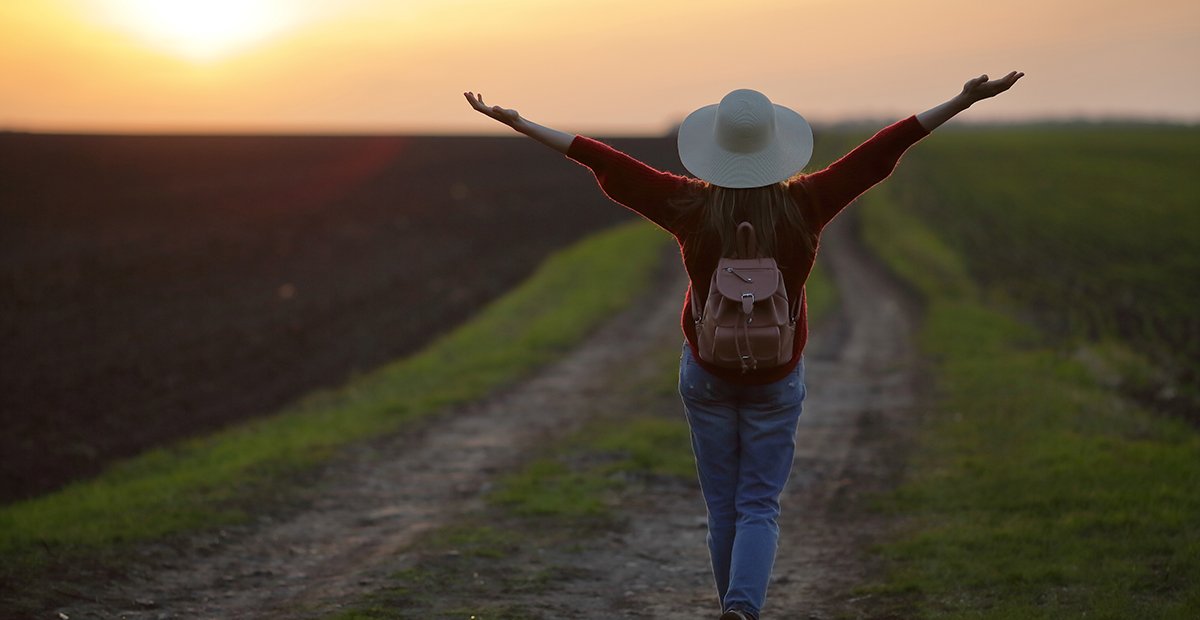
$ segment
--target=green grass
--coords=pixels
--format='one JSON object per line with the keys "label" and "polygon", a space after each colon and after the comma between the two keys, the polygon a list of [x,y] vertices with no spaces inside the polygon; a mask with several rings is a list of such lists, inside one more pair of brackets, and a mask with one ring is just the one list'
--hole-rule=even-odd
{"label": "green grass", "polygon": [[901,206],[935,226],[933,231],[962,261],[962,265],[992,302],[1010,303],[1035,319],[1048,335],[1067,340],[1077,338],[1115,338],[1136,344],[1136,349],[1177,376],[1179,390],[1200,384],[1200,313],[1195,310],[1200,291],[1200,186],[1195,167],[1200,160],[1200,128],[1105,128],[1012,129],[939,132],[909,152],[888,186]]}
{"label": "green grass", "polygon": [[821,322],[837,309],[838,301],[837,292],[828,272],[819,257],[805,285],[808,320],[810,326],[819,328]]}
{"label": "green grass", "polygon": [[647,287],[669,238],[649,225],[636,222],[590,238],[552,257],[519,288],[485,308],[477,318],[440,339],[416,356],[388,365],[341,388],[316,394],[271,417],[252,421],[207,437],[155,450],[114,466],[95,479],[76,483],[52,494],[0,508],[0,552],[7,574],[54,555],[110,549],[116,545],[241,520],[254,497],[277,487],[295,473],[322,461],[344,444],[394,431],[404,422],[483,395],[563,353],[596,325]]}
{"label": "green grass", "polygon": [[[1007,287],[1008,278],[977,276],[977,252],[995,258],[996,248],[955,238],[959,224],[913,207],[920,188],[912,180],[869,193],[862,206],[866,241],[925,296],[928,310],[919,343],[933,361],[937,397],[924,417],[905,483],[884,505],[906,524],[904,536],[880,548],[892,568],[886,580],[868,589],[907,618],[1200,618],[1200,436],[1183,422],[1150,413],[1127,400],[1061,347],[1061,334],[1047,335],[1045,319],[1032,324],[1015,319],[1027,298]],[[1013,178],[1015,164],[988,160],[981,175]],[[1060,311],[1075,298],[1067,295],[1037,310],[1039,314]],[[1104,203],[1107,186],[1078,197],[1081,202]],[[930,148],[945,136],[964,149],[969,135],[934,136]],[[1049,249],[1034,245],[1030,251],[1053,263]],[[982,152],[1002,139],[988,135],[978,148]],[[1102,266],[1085,277],[1101,278],[1109,272]],[[1058,206],[1046,201],[1040,207],[1051,211]],[[941,196],[931,188],[925,197]]]}
{"label": "green grass", "polygon": [[[612,496],[626,487],[628,476],[671,476],[690,480],[696,475],[688,429],[681,414],[670,418],[641,416],[597,423],[566,442],[551,456],[537,460],[519,472],[505,477],[490,498],[493,502],[519,515],[566,519],[593,517],[612,518]],[[674,374],[669,379],[674,390]]]}

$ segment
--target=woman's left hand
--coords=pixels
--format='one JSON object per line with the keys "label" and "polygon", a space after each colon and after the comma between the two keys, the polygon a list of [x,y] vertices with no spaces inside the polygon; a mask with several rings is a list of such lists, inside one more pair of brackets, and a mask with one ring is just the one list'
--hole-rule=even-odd
{"label": "woman's left hand", "polygon": [[995,96],[1011,88],[1024,74],[1023,72],[1013,71],[1004,77],[996,80],[989,80],[986,74],[970,80],[965,83],[962,91],[959,96],[969,105],[981,100]]}
{"label": "woman's left hand", "polygon": [[511,127],[521,120],[519,113],[513,109],[506,109],[499,106],[488,106],[483,102],[482,95],[474,93],[468,91],[463,94],[475,110]]}

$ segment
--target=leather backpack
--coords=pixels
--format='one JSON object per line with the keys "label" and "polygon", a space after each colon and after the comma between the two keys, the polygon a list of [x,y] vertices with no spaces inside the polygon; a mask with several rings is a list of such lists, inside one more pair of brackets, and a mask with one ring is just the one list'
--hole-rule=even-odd
{"label": "leather backpack", "polygon": [[696,326],[697,341],[700,359],[716,366],[747,371],[787,364],[791,360],[796,326],[796,311],[789,302],[782,275],[774,258],[759,257],[754,227],[748,222],[741,222],[736,231],[737,257],[721,258],[712,276],[708,296],[702,308],[698,309],[693,297],[692,311]]}

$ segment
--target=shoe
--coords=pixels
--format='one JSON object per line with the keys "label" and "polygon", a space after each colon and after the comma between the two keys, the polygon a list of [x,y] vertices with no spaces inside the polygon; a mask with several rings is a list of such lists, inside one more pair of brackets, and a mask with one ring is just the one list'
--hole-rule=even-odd
{"label": "shoe", "polygon": [[730,609],[723,614],[718,620],[755,620],[757,619],[746,612],[736,609]]}

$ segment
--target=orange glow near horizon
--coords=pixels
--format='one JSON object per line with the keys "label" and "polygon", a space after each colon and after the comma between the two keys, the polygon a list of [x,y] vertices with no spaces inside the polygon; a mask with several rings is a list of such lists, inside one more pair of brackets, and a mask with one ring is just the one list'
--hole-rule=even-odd
{"label": "orange glow near horizon", "polygon": [[865,117],[892,118],[917,112],[952,96],[969,76],[1019,69],[1028,74],[1014,90],[963,115],[969,120],[1119,116],[1200,121],[1200,83],[1192,79],[1200,56],[1200,4],[1190,0],[1055,2],[1016,0],[996,5],[952,0],[745,0],[732,7],[726,0],[649,3],[631,0],[570,3],[554,0],[180,0],[43,0],[0,3],[0,129],[51,131],[156,131],[481,133],[507,131],[468,109],[460,94],[469,89],[540,122],[572,132],[659,134],[694,108],[715,102],[732,88],[751,87],[819,122]]}

